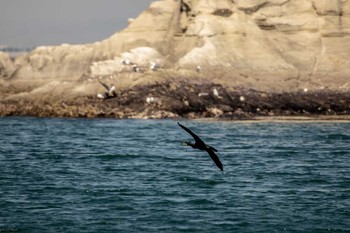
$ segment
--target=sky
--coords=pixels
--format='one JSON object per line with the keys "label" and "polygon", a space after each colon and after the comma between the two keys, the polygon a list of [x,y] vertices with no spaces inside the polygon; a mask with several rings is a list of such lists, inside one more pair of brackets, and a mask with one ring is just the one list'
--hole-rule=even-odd
{"label": "sky", "polygon": [[128,18],[135,18],[141,13],[149,7],[150,3],[156,0],[0,0],[0,46],[4,46],[24,48],[28,48],[43,45],[59,45],[64,43],[73,44],[78,44],[91,43],[102,40],[127,27]]}

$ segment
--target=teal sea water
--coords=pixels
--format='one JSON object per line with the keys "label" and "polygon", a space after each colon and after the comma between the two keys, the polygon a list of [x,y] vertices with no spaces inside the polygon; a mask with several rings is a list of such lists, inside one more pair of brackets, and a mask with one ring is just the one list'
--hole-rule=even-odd
{"label": "teal sea water", "polygon": [[284,123],[180,121],[201,136],[205,142],[215,147],[224,166],[224,173],[217,168],[206,153],[181,146],[181,142],[192,138],[172,120],[126,120],[18,118],[0,118],[0,232],[216,232],[350,232],[350,123],[302,123],[290,122]]}

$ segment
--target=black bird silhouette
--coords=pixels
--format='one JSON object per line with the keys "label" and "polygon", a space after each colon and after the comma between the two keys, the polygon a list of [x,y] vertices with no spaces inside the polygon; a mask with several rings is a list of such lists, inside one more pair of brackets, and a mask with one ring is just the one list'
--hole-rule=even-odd
{"label": "black bird silhouette", "polygon": [[194,144],[190,142],[183,142],[183,145],[187,146],[191,146],[192,148],[206,151],[210,156],[211,158],[215,163],[218,168],[222,171],[223,171],[223,166],[217,155],[214,153],[218,151],[213,147],[209,146],[202,141],[198,136],[189,129],[178,122],[178,125],[191,135],[194,138],[195,142]]}
{"label": "black bird silhouette", "polygon": [[106,91],[103,96],[105,98],[103,99],[113,98],[117,96],[116,92],[115,91],[115,87],[112,83],[110,86],[104,83],[99,80],[100,84],[106,89]]}

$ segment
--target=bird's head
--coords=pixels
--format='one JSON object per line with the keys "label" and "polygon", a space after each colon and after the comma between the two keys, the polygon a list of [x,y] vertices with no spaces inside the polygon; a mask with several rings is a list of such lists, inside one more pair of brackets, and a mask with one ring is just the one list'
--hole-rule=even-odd
{"label": "bird's head", "polygon": [[190,142],[182,142],[182,145],[185,146],[191,146],[192,148],[193,144]]}

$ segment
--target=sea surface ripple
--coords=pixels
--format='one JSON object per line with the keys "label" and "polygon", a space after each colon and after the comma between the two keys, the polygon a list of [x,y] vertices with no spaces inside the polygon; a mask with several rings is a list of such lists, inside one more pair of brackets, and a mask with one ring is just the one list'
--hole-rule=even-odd
{"label": "sea surface ripple", "polygon": [[180,121],[201,136],[206,143],[215,147],[224,166],[224,173],[217,168],[206,153],[182,146],[181,142],[192,138],[172,120],[139,120],[28,118],[23,117],[0,118],[0,232],[234,232],[350,232],[350,123],[290,122],[240,122]]}

